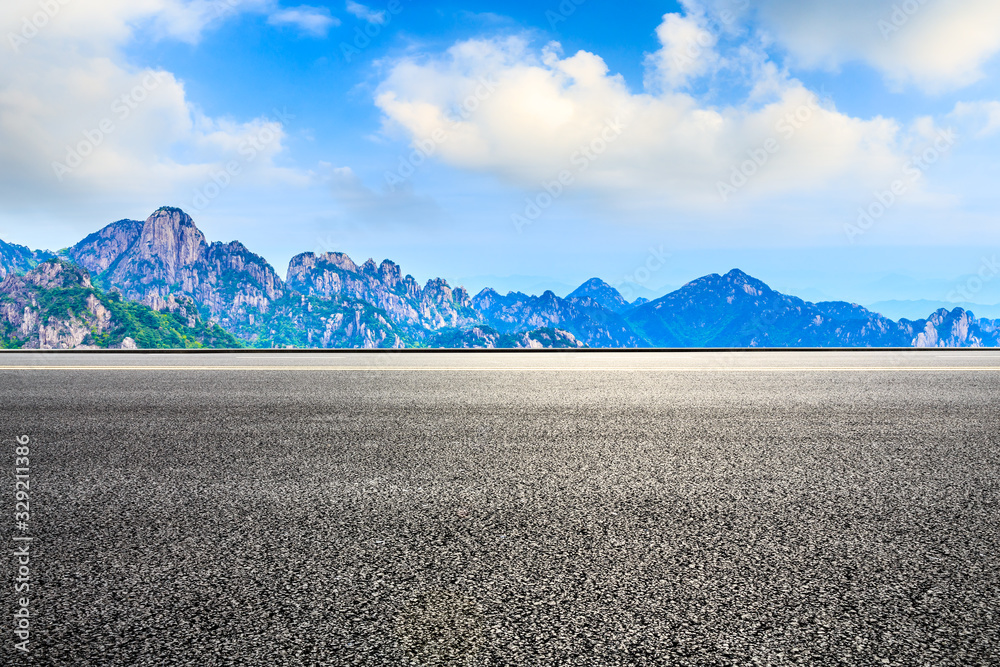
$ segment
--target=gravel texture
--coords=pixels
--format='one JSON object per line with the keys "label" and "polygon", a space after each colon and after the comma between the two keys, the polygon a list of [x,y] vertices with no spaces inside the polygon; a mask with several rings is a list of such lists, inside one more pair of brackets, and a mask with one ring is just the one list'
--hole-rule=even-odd
{"label": "gravel texture", "polygon": [[[5,472],[13,466],[13,436],[25,433],[32,437],[32,662],[14,653],[7,633],[0,663],[18,665],[1000,665],[1000,474],[1000,372],[713,373],[286,371],[24,371],[0,370],[0,422]],[[10,620],[14,595],[7,587],[2,606]],[[14,560],[7,556],[0,572],[9,582]]]}

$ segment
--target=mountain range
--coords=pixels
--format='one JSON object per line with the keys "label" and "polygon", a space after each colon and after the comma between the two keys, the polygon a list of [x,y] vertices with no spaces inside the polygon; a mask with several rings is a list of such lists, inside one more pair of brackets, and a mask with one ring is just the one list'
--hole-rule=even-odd
{"label": "mountain range", "polygon": [[270,264],[238,242],[209,243],[190,217],[178,208],[163,207],[144,221],[119,220],[60,252],[40,251],[0,241],[0,345],[11,348],[249,347],[268,348],[705,348],[805,347],[1000,347],[1000,321],[981,319],[961,308],[938,310],[924,319],[895,321],[846,301],[813,303],[772,290],[766,284],[738,270],[702,277],[659,299],[628,301],[606,282],[594,277],[562,299],[550,290],[538,295],[484,289],[475,296],[438,278],[421,285],[392,261],[356,263],[343,253],[304,253],[293,258],[283,279]]}

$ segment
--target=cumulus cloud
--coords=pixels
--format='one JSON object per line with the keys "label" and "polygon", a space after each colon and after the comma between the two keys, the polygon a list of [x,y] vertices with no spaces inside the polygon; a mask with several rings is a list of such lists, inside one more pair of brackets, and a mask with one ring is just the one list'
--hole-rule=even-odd
{"label": "cumulus cloud", "polygon": [[1000,129],[1000,101],[981,101],[972,103],[964,102],[958,102],[951,115],[958,120],[972,125],[972,131],[977,137],[982,138],[996,134]]}
{"label": "cumulus cloud", "polygon": [[71,211],[88,202],[115,200],[123,207],[139,201],[163,203],[168,197],[187,206],[208,183],[225,183],[225,187],[263,182],[302,183],[309,177],[279,166],[276,158],[284,151],[285,123],[279,110],[265,117],[240,121],[207,117],[189,100],[182,82],[169,72],[132,66],[121,52],[141,26],[163,36],[194,41],[211,22],[226,18],[222,12],[266,10],[266,3],[229,1],[220,3],[155,0],[103,0],[99,3],[65,2],[37,30],[22,34],[24,16],[31,22],[40,5],[31,1],[16,0],[0,7],[0,35],[12,32],[25,38],[18,49],[0,48],[0,194],[6,208],[44,208],[54,212]]}
{"label": "cumulus cloud", "polygon": [[[820,67],[833,68],[852,61],[863,61],[880,70],[889,81],[899,86],[912,84],[931,92],[959,89],[981,79],[983,65],[1000,51],[1000,3],[991,0],[843,0],[834,3],[827,0],[761,0],[749,3],[726,0],[700,0],[700,4],[711,15],[742,13],[742,18],[755,22],[793,56],[795,64],[807,68]],[[746,5],[742,12],[736,8]]]}
{"label": "cumulus cloud", "polygon": [[667,15],[659,32],[664,49],[650,57],[647,79],[660,82],[655,92],[633,93],[597,54],[582,51],[565,58],[555,43],[537,52],[524,39],[478,40],[457,44],[441,57],[398,61],[375,97],[390,127],[402,127],[417,146],[438,134],[436,156],[452,166],[494,174],[507,182],[528,188],[544,187],[561,177],[624,202],[646,200],[669,204],[716,208],[736,197],[754,197],[851,187],[863,190],[894,175],[903,163],[901,129],[894,121],[879,117],[865,120],[846,115],[768,62],[753,68],[749,97],[742,103],[721,107],[711,106],[683,88],[691,78],[727,66],[724,58],[702,53],[693,67],[680,67],[673,56],[686,45],[705,43],[706,52],[713,45],[698,33],[701,27],[675,15]]}
{"label": "cumulus cloud", "polygon": [[656,32],[663,47],[648,58],[651,69],[659,78],[647,79],[647,86],[654,87],[661,83],[668,89],[681,88],[692,78],[706,74],[720,59],[715,50],[717,36],[704,25],[704,17],[675,14],[667,14]]}
{"label": "cumulus cloud", "polygon": [[320,8],[302,5],[298,7],[279,10],[272,13],[267,20],[269,24],[279,26],[289,25],[296,27],[305,34],[320,38],[325,37],[331,28],[340,24],[339,20],[331,16],[328,8]]}
{"label": "cumulus cloud", "polygon": [[358,18],[373,24],[384,24],[386,19],[386,15],[384,11],[377,11],[372,9],[365,5],[359,3],[352,0],[348,0],[346,4],[347,11]]}

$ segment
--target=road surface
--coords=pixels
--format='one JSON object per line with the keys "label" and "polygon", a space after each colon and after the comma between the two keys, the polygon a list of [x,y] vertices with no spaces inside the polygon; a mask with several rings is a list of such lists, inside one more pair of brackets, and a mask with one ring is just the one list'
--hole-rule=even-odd
{"label": "road surface", "polygon": [[[0,662],[16,665],[983,665],[1000,664],[1000,352],[918,352],[591,353],[481,354],[262,353],[133,355],[0,353],[2,467],[13,490],[16,436],[30,437],[30,521],[24,531],[7,519],[3,580],[17,577],[14,536],[30,536],[30,664],[6,632]],[[20,602],[9,583],[2,597],[4,617],[11,620]]]}

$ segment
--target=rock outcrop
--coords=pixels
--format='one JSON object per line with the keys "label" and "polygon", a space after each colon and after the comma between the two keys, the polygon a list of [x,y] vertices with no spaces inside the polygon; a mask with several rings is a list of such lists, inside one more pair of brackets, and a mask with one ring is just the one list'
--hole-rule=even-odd
{"label": "rock outcrop", "polygon": [[931,315],[928,319],[910,323],[905,320],[900,324],[905,326],[908,332],[917,334],[909,341],[914,348],[956,348],[960,347],[975,348],[1000,346],[1000,334],[997,321],[987,320],[978,320],[974,314],[958,307],[952,311],[942,309]]}
{"label": "rock outcrop", "polygon": [[67,257],[77,264],[83,267],[93,275],[98,276],[105,273],[120,259],[127,256],[140,237],[144,222],[124,219],[113,223],[90,235],[67,251]]}
{"label": "rock outcrop", "polygon": [[41,264],[23,276],[9,275],[0,283],[0,345],[25,349],[89,349],[104,348],[133,349],[141,347],[237,347],[237,340],[218,327],[203,323],[196,314],[186,318],[180,314],[162,315],[140,304],[122,302],[118,295],[107,295],[93,285],[89,273],[81,267],[59,260],[53,260]]}
{"label": "rock outcrop", "polygon": [[369,303],[386,312],[392,321],[398,324],[433,331],[445,328],[470,326],[481,322],[479,315],[474,311],[467,291],[462,288],[452,288],[442,279],[431,280],[422,288],[411,275],[403,276],[399,266],[387,260],[377,265],[370,259],[359,267],[347,255],[340,253],[315,254],[306,252],[293,258],[288,269],[287,280],[288,287],[305,295],[329,299],[350,298]]}

